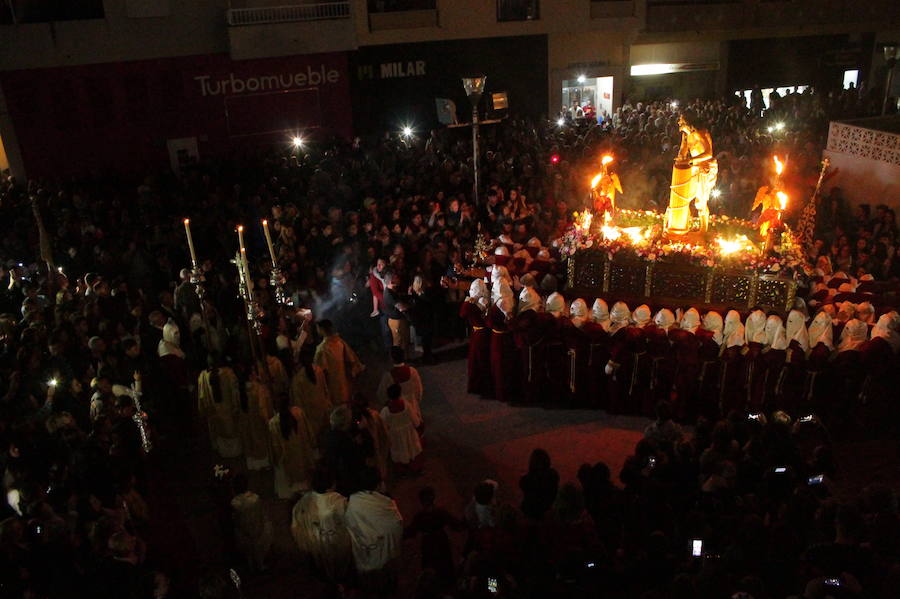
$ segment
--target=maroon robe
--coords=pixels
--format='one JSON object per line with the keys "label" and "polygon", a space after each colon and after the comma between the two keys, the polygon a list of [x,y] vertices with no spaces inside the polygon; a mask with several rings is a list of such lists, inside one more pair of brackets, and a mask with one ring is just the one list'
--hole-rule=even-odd
{"label": "maroon robe", "polygon": [[543,399],[548,388],[547,373],[545,366],[544,347],[543,343],[552,319],[551,315],[539,313],[534,310],[526,310],[515,317],[509,327],[513,331],[515,343],[520,355],[519,362],[521,369],[521,378],[523,385],[523,402],[532,405],[539,404]]}
{"label": "maroon robe", "polygon": [[490,362],[491,332],[485,322],[484,315],[478,306],[472,302],[466,301],[460,306],[460,317],[472,328],[469,340],[468,357],[468,375],[467,392],[475,394],[479,394],[485,397],[492,397],[494,393]]}
{"label": "maroon robe", "polygon": [[609,359],[610,335],[600,324],[589,322],[583,325],[581,331],[588,337],[589,343],[586,366],[589,377],[589,406],[595,408],[608,409],[608,378],[605,372],[605,367]]}
{"label": "maroon robe", "polygon": [[719,414],[725,416],[733,410],[746,411],[746,402],[747,396],[745,388],[746,379],[745,350],[744,346],[725,347],[719,356],[720,370],[720,380],[718,406]]}
{"label": "maroon robe", "polygon": [[571,361],[566,344],[567,328],[573,327],[568,318],[549,315],[550,319],[543,342],[545,359],[544,364],[548,386],[544,399],[547,405],[567,407],[571,401],[571,384],[572,380]]}
{"label": "maroon robe", "polygon": [[506,402],[515,402],[520,401],[520,375],[518,354],[513,337],[509,329],[509,322],[506,316],[495,304],[489,308],[486,318],[486,323],[491,329],[490,352],[490,365],[494,387],[495,399]]}
{"label": "maroon robe", "polygon": [[594,323],[584,322],[580,328],[573,325],[563,328],[565,343],[570,359],[570,380],[572,384],[572,402],[574,406],[582,408],[593,407],[592,395],[592,375],[589,363],[591,355],[591,345],[592,339],[589,326]]}
{"label": "maroon robe", "polygon": [[674,380],[674,396],[673,415],[676,419],[684,421],[696,415],[699,411],[696,400],[698,379],[700,372],[700,360],[699,355],[700,341],[696,335],[685,329],[670,329],[668,336],[673,346],[676,359],[676,370]]}
{"label": "maroon robe", "polygon": [[650,324],[643,328],[646,337],[650,368],[648,385],[644,394],[640,412],[646,416],[654,416],[656,404],[661,401],[668,401],[671,394],[674,378],[676,364],[673,349],[668,337],[668,331],[654,324]]}
{"label": "maroon robe", "polygon": [[620,365],[609,379],[609,404],[608,411],[615,414],[622,413],[632,414],[637,412],[639,406],[634,405],[632,392],[638,385],[637,378],[641,370],[641,359],[649,364],[646,348],[646,339],[642,330],[631,326],[620,328],[612,337],[610,348],[610,360]]}
{"label": "maroon robe", "polygon": [[698,353],[700,365],[697,386],[697,407],[699,414],[714,420],[719,417],[719,409],[718,402],[721,370],[719,361],[720,345],[715,341],[713,332],[701,329],[697,333],[697,338],[700,343]]}
{"label": "maroon robe", "polygon": [[798,341],[792,339],[786,352],[784,363],[776,385],[776,407],[789,413],[794,414],[799,412],[801,407],[804,393],[806,377],[806,355]]}

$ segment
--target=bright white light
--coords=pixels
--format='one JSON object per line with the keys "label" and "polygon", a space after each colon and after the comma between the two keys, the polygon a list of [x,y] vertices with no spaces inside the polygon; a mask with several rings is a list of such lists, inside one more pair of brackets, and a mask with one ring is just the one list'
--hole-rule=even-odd
{"label": "bright white light", "polygon": [[412,128],[408,126],[404,126],[402,130],[402,133],[404,137],[410,137],[412,134]]}
{"label": "bright white light", "polygon": [[298,136],[294,136],[292,139],[292,145],[297,148],[301,147],[303,145],[303,141],[302,137]]}
{"label": "bright white light", "polygon": [[646,76],[663,74],[675,72],[677,65],[669,63],[653,63],[655,64],[632,65],[630,72],[631,76]]}
{"label": "bright white light", "polygon": [[678,108],[679,104],[677,100],[675,100],[670,103],[671,108],[676,109]]}
{"label": "bright white light", "polygon": [[565,124],[564,118],[560,117],[557,121],[557,125],[561,127]]}
{"label": "bright white light", "polygon": [[780,131],[784,129],[785,125],[783,122],[777,122],[779,123],[775,123],[774,128],[776,131]]}
{"label": "bright white light", "polygon": [[767,132],[772,133],[774,131],[774,127],[770,126],[768,127],[767,128]]}
{"label": "bright white light", "polygon": [[585,75],[582,74],[577,77],[577,82],[583,84],[586,80],[586,79]]}
{"label": "bright white light", "polygon": [[711,197],[714,198],[718,198],[722,195],[721,194],[720,190],[716,189],[713,189],[710,193]]}

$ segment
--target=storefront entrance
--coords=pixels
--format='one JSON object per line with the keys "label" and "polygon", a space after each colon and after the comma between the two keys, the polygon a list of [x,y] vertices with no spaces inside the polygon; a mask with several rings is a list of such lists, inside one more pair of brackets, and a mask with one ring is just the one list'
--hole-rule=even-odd
{"label": "storefront entrance", "polygon": [[564,80],[562,84],[562,116],[573,118],[588,118],[607,119],[613,112],[613,76],[597,77],[591,77],[580,76],[575,80]]}

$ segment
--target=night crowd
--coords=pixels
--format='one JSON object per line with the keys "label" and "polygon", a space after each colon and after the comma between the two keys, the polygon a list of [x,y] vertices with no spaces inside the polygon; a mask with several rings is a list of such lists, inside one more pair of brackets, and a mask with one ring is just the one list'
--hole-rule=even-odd
{"label": "night crowd", "polygon": [[[307,566],[335,596],[382,596],[394,593],[404,537],[422,543],[422,576],[413,586],[418,597],[631,597],[889,597],[900,576],[897,490],[873,482],[851,499],[835,500],[834,438],[862,425],[896,436],[894,407],[900,332],[895,306],[897,229],[894,213],[877,198],[850,214],[836,188],[820,201],[812,271],[801,279],[802,296],[786,318],[757,311],[702,314],[689,306],[637,306],[564,296],[562,263],[552,241],[583,202],[600,153],[614,152],[626,207],[664,208],[681,111],[688,111],[713,133],[719,165],[719,198],[712,211],[746,217],[772,151],[789,154],[792,197],[811,198],[829,118],[866,115],[869,103],[856,93],[803,93],[774,99],[770,109],[750,111],[735,99],[625,104],[603,125],[509,120],[484,131],[479,204],[473,199],[471,148],[465,135],[444,131],[257,151],[183,166],[181,174],[154,173],[137,182],[113,173],[59,181],[2,182],[0,216],[6,225],[0,249],[0,432],[5,504],[0,515],[0,582],[5,597],[240,597],[240,577],[266,570],[275,533],[263,498],[247,476],[272,471],[270,495],[291,502],[291,533]],[[619,474],[602,463],[582,466],[576,481],[561,481],[546,451],[535,450],[517,492],[488,479],[477,485],[463,513],[444,509],[433,488],[421,488],[419,513],[401,515],[389,492],[398,479],[418,477],[427,465],[427,395],[417,369],[433,364],[438,344],[466,338],[469,350],[468,392],[514,404],[601,409],[654,419]],[[227,491],[229,564],[172,585],[166,561],[148,540],[160,534],[152,509],[160,463],[188,453],[198,440],[212,449],[209,483]],[[259,327],[249,326],[233,259],[238,224],[245,224]],[[289,302],[276,302],[266,244],[257,222],[269,218]],[[489,242],[492,266],[487,281],[470,279],[476,244]],[[373,353],[391,362],[371,389],[358,384]],[[192,275],[182,221],[189,216],[199,259],[200,289]],[[461,555],[449,540],[453,534],[465,535]]]}

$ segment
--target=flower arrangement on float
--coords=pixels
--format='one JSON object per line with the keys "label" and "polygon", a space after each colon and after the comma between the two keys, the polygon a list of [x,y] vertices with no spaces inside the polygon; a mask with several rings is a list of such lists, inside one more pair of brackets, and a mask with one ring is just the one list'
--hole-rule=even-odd
{"label": "flower arrangement on float", "polygon": [[595,223],[590,210],[573,213],[573,220],[560,237],[554,243],[563,258],[572,257],[575,253],[588,249],[605,253],[610,261],[617,257],[639,259],[651,262],[684,263],[692,266],[729,268],[753,272],[777,274],[790,267],[803,267],[805,263],[802,252],[791,230],[785,225],[777,251],[766,253],[762,244],[753,240],[757,233],[756,225],[747,220],[720,215],[710,217],[710,232],[706,243],[700,244],[666,236],[664,229],[664,215],[653,211],[617,210],[614,225]]}

